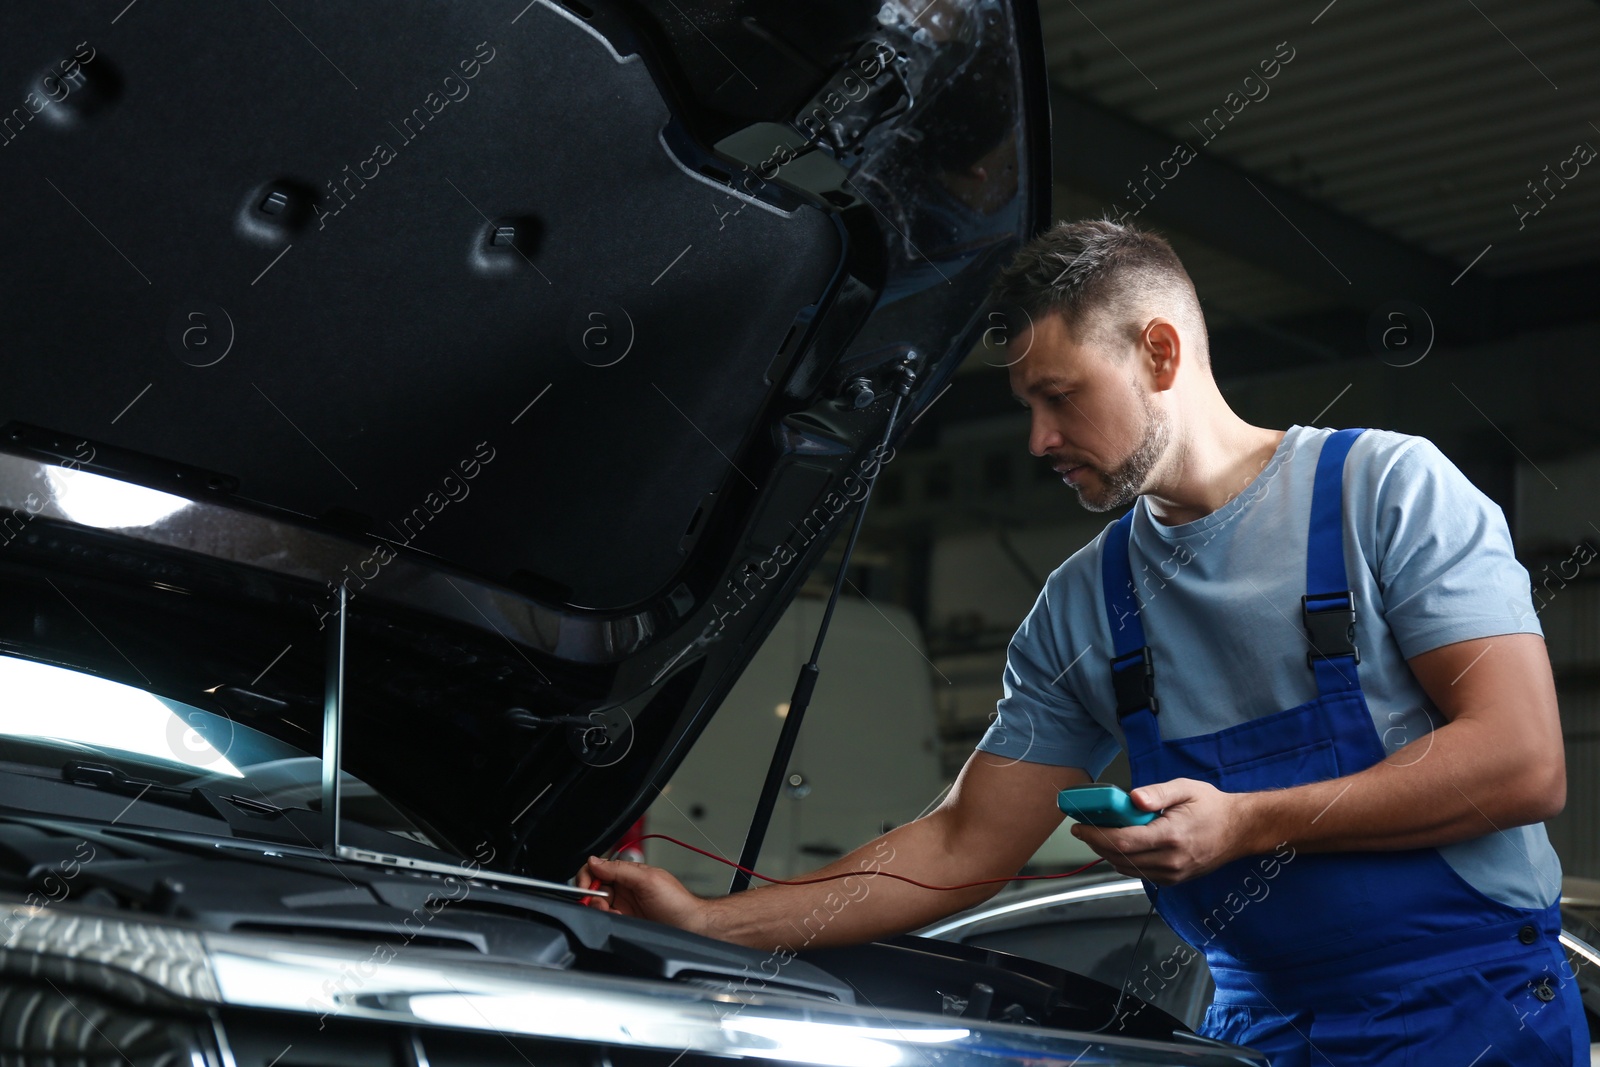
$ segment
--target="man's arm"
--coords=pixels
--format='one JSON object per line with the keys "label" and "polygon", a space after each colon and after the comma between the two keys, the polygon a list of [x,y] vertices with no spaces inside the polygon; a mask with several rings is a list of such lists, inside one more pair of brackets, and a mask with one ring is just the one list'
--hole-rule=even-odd
{"label": "man's arm", "polygon": [[1268,852],[1284,841],[1299,851],[1388,850],[1443,845],[1554,817],[1564,808],[1566,784],[1563,743],[1554,686],[1544,640],[1535,634],[1514,634],[1457,642],[1419,655],[1407,662],[1447,722],[1366,770],[1335,779],[1278,790],[1233,794],[1184,778],[1135,790],[1132,799],[1144,810],[1168,809],[1163,817],[1146,826],[1104,831],[1080,825],[1072,831],[1123,872],[1166,885],[1201,875],[1235,858]]}
{"label": "man's arm", "polygon": [[579,875],[582,886],[592,877],[612,893],[610,900],[597,900],[596,907],[660,921],[750,947],[791,951],[868,941],[917,928],[986,900],[1001,887],[1000,883],[955,891],[932,891],[872,873],[883,870],[934,885],[958,884],[1014,875],[1063,819],[1055,803],[1056,790],[1090,781],[1084,770],[1011,760],[975,750],[943,803],[930,814],[890,831],[806,877],[849,873],[850,877],[804,886],[763,885],[721,898],[707,899],[694,896],[666,871],[645,865],[591,858]]}

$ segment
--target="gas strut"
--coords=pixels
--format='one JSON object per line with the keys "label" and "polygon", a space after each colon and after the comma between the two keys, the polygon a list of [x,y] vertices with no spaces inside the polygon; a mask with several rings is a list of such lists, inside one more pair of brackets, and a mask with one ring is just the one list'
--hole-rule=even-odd
{"label": "gas strut", "polygon": [[734,873],[729,893],[741,892],[749,887],[751,879],[748,873],[756,864],[804,716],[820,674],[818,662],[834,610],[847,577],[847,569],[864,522],[872,491],[897,425],[902,406],[916,380],[916,353],[911,353],[897,365],[897,377],[893,389],[894,396],[888,420],[877,454],[879,460],[866,480],[863,495],[833,583],[809,660],[800,670],[739,861],[741,869]]}

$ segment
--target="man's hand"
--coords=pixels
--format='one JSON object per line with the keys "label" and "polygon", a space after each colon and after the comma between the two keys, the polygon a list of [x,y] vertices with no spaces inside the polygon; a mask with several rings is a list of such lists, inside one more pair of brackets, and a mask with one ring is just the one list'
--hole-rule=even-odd
{"label": "man's hand", "polygon": [[589,904],[599,910],[657,921],[699,933],[708,933],[711,902],[692,894],[669,872],[646,864],[591,857],[577,875],[577,884],[585,888],[599,888],[610,892],[609,898],[596,897],[586,898]]}
{"label": "man's hand", "polygon": [[1180,778],[1135,789],[1129,795],[1137,809],[1164,813],[1148,825],[1122,828],[1098,828],[1079,822],[1070,831],[1122,874],[1143,878],[1158,885],[1169,885],[1195,878],[1252,852],[1246,812],[1248,794],[1229,794],[1201,781]]}
{"label": "man's hand", "polygon": [[[1148,826],[1103,830],[1077,825],[1072,832],[1122,872],[1165,885],[1196,877],[1239,857],[1264,853],[1284,841],[1300,852],[1368,851],[1435,847],[1554,817],[1565,804],[1566,779],[1560,719],[1546,647],[1539,634],[1512,634],[1453,643],[1414,657],[1407,663],[1446,722],[1399,748],[1371,767],[1347,776],[1256,792],[1226,793],[1198,781],[1178,779],[1137,789],[1130,795],[1140,810],[1167,810]],[[1559,889],[1553,883],[1539,888],[1553,897]]]}

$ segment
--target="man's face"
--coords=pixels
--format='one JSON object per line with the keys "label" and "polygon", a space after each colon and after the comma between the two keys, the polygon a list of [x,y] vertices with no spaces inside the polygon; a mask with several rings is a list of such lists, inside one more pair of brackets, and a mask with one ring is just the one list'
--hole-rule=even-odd
{"label": "man's face", "polygon": [[[1166,413],[1155,404],[1137,374],[1139,366],[1137,345],[1110,339],[1109,331],[1087,332],[1081,340],[1074,338],[1058,313],[1041,317],[1014,342],[1013,350],[1027,353],[1008,368],[1012,391],[1031,413],[1029,452],[1044,458],[1079,495],[1081,503],[1090,511],[1103,512],[1125,505],[1146,489],[1148,479],[1171,439]],[[1125,345],[1120,351],[1109,350],[1111,344]]]}

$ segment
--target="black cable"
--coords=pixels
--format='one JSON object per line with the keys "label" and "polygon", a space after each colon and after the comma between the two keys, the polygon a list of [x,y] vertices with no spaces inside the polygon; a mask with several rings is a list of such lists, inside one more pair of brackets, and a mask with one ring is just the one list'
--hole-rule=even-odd
{"label": "black cable", "polygon": [[1120,986],[1117,999],[1110,1019],[1100,1027],[1090,1032],[1095,1033],[1102,1032],[1120,1017],[1122,1008],[1134,967],[1137,963],[1139,950],[1145,937],[1150,921],[1156,910],[1156,903],[1159,887],[1152,886],[1150,907],[1143,921]]}

